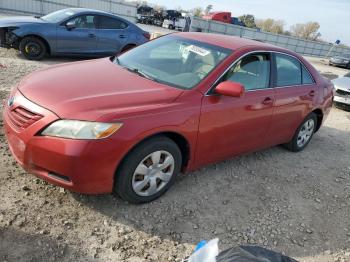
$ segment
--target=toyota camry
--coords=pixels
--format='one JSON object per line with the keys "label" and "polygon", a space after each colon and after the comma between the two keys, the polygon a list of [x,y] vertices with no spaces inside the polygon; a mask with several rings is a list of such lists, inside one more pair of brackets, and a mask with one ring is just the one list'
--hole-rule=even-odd
{"label": "toyota camry", "polygon": [[330,110],[333,100],[333,84],[324,78],[301,56],[291,51],[263,43],[231,36],[199,33],[176,33],[156,39],[116,57],[106,58],[53,66],[33,73],[21,81],[11,94],[3,113],[5,131],[11,152],[19,164],[31,173],[51,183],[73,191],[88,194],[116,193],[122,198],[133,203],[149,202],[161,196],[174,182],[178,173],[191,171],[205,165],[243,154],[282,144],[292,152],[302,151],[310,142],[315,132],[319,130]]}

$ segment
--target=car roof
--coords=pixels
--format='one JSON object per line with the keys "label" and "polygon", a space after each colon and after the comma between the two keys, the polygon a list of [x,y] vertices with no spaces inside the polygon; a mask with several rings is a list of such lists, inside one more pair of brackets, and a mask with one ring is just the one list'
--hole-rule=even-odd
{"label": "car roof", "polygon": [[70,10],[74,12],[75,13],[82,13],[89,12],[98,14],[102,14],[112,16],[117,16],[114,14],[103,11],[94,9],[84,8],[67,8],[67,10]]}
{"label": "car roof", "polygon": [[196,40],[210,44],[233,50],[237,50],[243,47],[252,46],[257,47],[255,48],[263,47],[271,49],[272,51],[276,50],[277,51],[282,51],[287,53],[291,53],[291,51],[286,49],[282,48],[266,43],[259,41],[249,39],[245,38],[241,38],[236,36],[217,34],[197,32],[187,32],[185,33],[177,33],[177,35],[182,37],[191,39],[192,40]]}
{"label": "car roof", "polygon": [[107,12],[99,10],[86,8],[66,8],[66,10],[70,10],[74,12],[74,13],[78,15],[81,14],[90,13],[100,15],[104,15],[117,18],[130,25],[131,24],[128,20],[124,18],[119,16],[112,13]]}

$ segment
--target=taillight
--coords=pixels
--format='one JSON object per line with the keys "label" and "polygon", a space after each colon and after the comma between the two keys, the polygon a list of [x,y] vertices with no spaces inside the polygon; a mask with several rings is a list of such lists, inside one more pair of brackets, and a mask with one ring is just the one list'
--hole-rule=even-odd
{"label": "taillight", "polygon": [[150,40],[151,36],[150,33],[146,32],[142,35],[147,39]]}

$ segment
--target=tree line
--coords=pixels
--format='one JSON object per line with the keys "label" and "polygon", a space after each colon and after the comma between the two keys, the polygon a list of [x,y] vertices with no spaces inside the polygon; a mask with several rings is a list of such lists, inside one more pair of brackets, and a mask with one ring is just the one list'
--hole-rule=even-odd
{"label": "tree line", "polygon": [[294,25],[290,27],[290,30],[284,30],[285,22],[282,20],[277,20],[269,18],[267,19],[256,19],[252,14],[249,14],[238,17],[246,24],[247,27],[252,28],[260,28],[262,31],[285,35],[299,37],[297,38],[302,38],[308,40],[319,41],[321,36],[319,31],[320,27],[320,23],[311,21],[306,23],[299,23]]}

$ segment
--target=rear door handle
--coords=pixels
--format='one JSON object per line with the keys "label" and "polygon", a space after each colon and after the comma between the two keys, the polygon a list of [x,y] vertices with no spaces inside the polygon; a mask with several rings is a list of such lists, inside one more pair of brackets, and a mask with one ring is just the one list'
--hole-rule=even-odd
{"label": "rear door handle", "polygon": [[123,38],[121,39],[127,38],[123,35],[119,35],[119,38]]}
{"label": "rear door handle", "polygon": [[270,105],[273,104],[273,99],[271,97],[267,97],[263,100],[262,104],[266,105]]}
{"label": "rear door handle", "polygon": [[311,97],[314,97],[315,95],[315,91],[313,90],[312,89],[309,93],[310,98]]}
{"label": "rear door handle", "polygon": [[92,38],[96,38],[96,35],[92,33],[91,33],[87,35],[89,36],[87,37]]}

